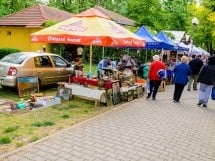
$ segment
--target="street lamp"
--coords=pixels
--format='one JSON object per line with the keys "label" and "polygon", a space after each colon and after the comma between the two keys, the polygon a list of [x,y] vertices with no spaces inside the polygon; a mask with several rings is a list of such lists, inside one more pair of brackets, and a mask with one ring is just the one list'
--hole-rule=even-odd
{"label": "street lamp", "polygon": [[198,26],[199,22],[199,20],[195,17],[194,17],[191,22],[192,22],[193,26]]}
{"label": "street lamp", "polygon": [[192,30],[192,34],[191,37],[192,35],[191,44],[191,56],[193,54],[193,50],[194,40],[194,31],[198,25],[199,24],[199,20],[195,17],[194,17],[191,22],[192,22],[192,28],[193,26]]}

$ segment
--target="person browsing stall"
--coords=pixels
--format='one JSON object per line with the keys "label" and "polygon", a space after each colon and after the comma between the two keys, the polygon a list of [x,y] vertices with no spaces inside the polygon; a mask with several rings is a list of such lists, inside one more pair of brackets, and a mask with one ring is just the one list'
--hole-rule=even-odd
{"label": "person browsing stall", "polygon": [[75,75],[78,76],[82,74],[83,74],[83,68],[82,59],[83,58],[79,57],[77,58],[76,59],[76,63],[74,67]]}
{"label": "person browsing stall", "polygon": [[97,67],[98,74],[103,74],[104,76],[104,74],[103,71],[104,73],[103,69],[108,67],[112,64],[110,64],[110,60],[107,58],[103,58],[105,59],[100,60]]}

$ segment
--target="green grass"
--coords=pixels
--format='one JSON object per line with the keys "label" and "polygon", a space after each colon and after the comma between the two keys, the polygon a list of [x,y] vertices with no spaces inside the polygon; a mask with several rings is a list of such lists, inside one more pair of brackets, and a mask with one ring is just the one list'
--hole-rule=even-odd
{"label": "green grass", "polygon": [[[50,107],[42,108],[38,108],[37,110],[33,110],[23,113],[14,114],[8,115],[0,113],[0,155],[8,151],[14,150],[15,148],[23,146],[29,143],[33,142],[67,127],[94,116],[105,111],[111,109],[106,107],[94,108],[94,102],[92,101],[84,100],[76,97],[69,101],[63,101],[61,104]],[[19,102],[20,100],[15,90],[7,89],[7,90],[0,88],[0,99],[10,100],[14,102]],[[56,94],[57,87],[49,87],[41,91],[45,96],[52,95]],[[28,97],[24,98],[27,99]]]}
{"label": "green grass", "polygon": [[0,145],[3,144],[7,144],[11,143],[11,140],[9,136],[8,135],[0,137]]}
{"label": "green grass", "polygon": [[31,125],[36,127],[40,127],[45,126],[43,127],[48,126],[53,126],[55,123],[51,121],[47,121],[39,122],[38,121],[31,124]]}
{"label": "green grass", "polygon": [[16,130],[20,127],[16,125],[17,126],[11,126],[7,127],[4,129],[4,133],[8,133],[16,131]]}
{"label": "green grass", "polygon": [[[59,105],[51,106],[53,107],[40,108],[36,110],[32,110],[28,112],[8,115],[0,113],[0,155],[8,151],[14,150],[14,149],[35,141],[70,126],[101,113],[110,109],[105,107],[95,108],[93,101],[84,100],[76,97],[69,101],[64,101]],[[4,89],[0,87],[0,100],[6,100],[11,101],[15,103],[20,102],[20,99],[16,90],[17,89]],[[57,87],[52,85],[51,87],[43,88],[40,92],[45,96],[52,96],[56,95]],[[92,65],[92,72],[97,75],[97,65]],[[84,70],[86,73],[89,72],[89,64],[84,64]],[[22,98],[26,100],[30,99],[29,95]]]}
{"label": "green grass", "polygon": [[65,119],[69,118],[70,116],[67,114],[63,114],[61,117]]}
{"label": "green grass", "polygon": [[[97,64],[92,64],[91,73],[92,71],[95,76],[97,73]],[[84,66],[84,72],[87,73],[90,71],[90,64],[85,63]]]}

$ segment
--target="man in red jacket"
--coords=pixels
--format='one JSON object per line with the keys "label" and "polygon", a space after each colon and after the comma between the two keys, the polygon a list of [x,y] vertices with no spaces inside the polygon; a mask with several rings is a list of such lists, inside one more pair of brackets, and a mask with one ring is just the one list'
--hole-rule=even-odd
{"label": "man in red jacket", "polygon": [[161,79],[158,74],[158,73],[161,69],[165,70],[166,69],[165,65],[161,60],[160,62],[160,58],[159,55],[154,55],[153,57],[153,61],[150,66],[149,73],[148,77],[150,85],[150,94],[149,92],[147,98],[148,100],[151,96],[152,94],[152,100],[155,100],[156,99],[156,95],[157,93],[162,80]]}

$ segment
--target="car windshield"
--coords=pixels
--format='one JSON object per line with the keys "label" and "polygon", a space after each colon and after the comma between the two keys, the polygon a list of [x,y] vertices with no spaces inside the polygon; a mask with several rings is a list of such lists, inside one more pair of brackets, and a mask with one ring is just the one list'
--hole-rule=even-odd
{"label": "car windshield", "polygon": [[0,62],[4,62],[16,64],[22,64],[22,62],[29,56],[27,54],[17,53],[12,53],[14,54],[10,54],[4,57],[0,60]]}

